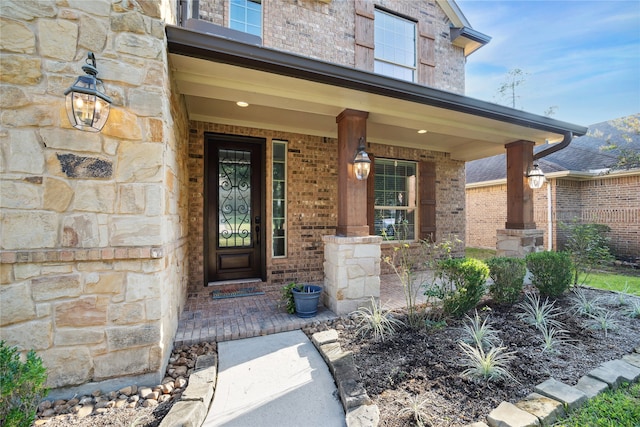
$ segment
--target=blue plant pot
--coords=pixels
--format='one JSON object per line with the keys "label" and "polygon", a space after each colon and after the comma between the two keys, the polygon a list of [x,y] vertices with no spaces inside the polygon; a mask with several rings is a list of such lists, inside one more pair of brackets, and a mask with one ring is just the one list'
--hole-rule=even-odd
{"label": "blue plant pot", "polygon": [[293,289],[292,291],[294,299],[296,312],[297,316],[301,318],[309,318],[315,316],[318,310],[319,301],[322,291],[322,287],[314,285],[304,285],[302,290]]}

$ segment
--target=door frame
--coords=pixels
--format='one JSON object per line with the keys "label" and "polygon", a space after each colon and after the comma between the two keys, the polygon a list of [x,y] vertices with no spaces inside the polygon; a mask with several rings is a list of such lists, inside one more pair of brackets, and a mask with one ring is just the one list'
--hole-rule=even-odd
{"label": "door frame", "polygon": [[260,242],[259,255],[260,253],[259,277],[262,281],[266,281],[266,259],[267,237],[266,229],[268,224],[266,216],[266,138],[255,137],[209,132],[205,132],[204,136],[203,207],[203,286],[216,281],[210,276],[208,263],[210,252],[216,248],[210,248],[209,237],[210,230],[209,223],[209,217],[214,204],[210,203],[209,194],[213,187],[218,188],[218,176],[213,177],[216,167],[212,163],[212,150],[217,148],[217,142],[233,143],[251,145],[255,146],[260,156],[259,161],[261,172],[259,179],[259,188],[254,190],[259,192],[261,201],[259,208],[259,213],[261,220],[259,235]]}

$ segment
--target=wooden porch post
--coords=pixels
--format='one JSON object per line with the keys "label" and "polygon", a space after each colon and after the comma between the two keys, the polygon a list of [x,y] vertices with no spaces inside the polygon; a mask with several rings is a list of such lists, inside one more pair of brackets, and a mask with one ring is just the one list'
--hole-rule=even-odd
{"label": "wooden porch post", "polygon": [[338,217],[337,236],[369,236],[369,228],[367,224],[367,182],[357,180],[353,171],[353,160],[356,154],[360,138],[366,139],[366,122],[369,112],[346,109],[335,119],[338,125]]}
{"label": "wooden porch post", "polygon": [[529,187],[526,176],[527,170],[532,166],[533,158],[533,149],[534,143],[530,141],[516,141],[505,145],[507,152],[507,220],[505,225],[506,229],[534,229],[536,228],[533,216],[533,190]]}

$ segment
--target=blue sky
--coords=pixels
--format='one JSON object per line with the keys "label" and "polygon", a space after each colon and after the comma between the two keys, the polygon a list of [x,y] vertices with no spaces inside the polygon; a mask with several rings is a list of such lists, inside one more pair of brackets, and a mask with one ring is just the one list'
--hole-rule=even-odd
{"label": "blue sky", "polygon": [[524,84],[517,89],[516,108],[542,115],[550,106],[558,106],[553,118],[584,126],[640,112],[640,0],[612,1],[608,0],[592,1],[579,0],[567,1],[545,0],[526,1],[522,0],[455,0],[474,29],[491,37],[492,41],[468,57],[466,69],[466,96],[511,106],[510,101],[499,99],[498,90],[509,70],[520,69],[527,73]]}

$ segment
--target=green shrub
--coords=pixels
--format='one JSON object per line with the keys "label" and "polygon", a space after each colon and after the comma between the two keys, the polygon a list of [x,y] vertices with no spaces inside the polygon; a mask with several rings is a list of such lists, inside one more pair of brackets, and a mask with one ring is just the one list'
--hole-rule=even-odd
{"label": "green shrub", "polygon": [[573,263],[574,271],[573,284],[577,285],[581,274],[583,285],[588,276],[593,270],[606,264],[614,260],[609,247],[609,239],[604,235],[612,230],[609,226],[602,224],[596,224],[592,223],[582,224],[575,220],[568,224],[562,223],[559,224],[561,230],[567,232],[567,236],[564,248],[569,254]]}
{"label": "green shrub", "polygon": [[440,280],[440,296],[442,299],[442,307],[445,314],[457,317],[461,316],[478,304],[485,291],[485,283],[489,275],[489,269],[485,263],[479,260],[470,258],[463,258],[459,259],[449,259],[441,260],[437,265],[437,276]]}
{"label": "green shrub", "polygon": [[489,274],[494,283],[489,287],[489,291],[495,301],[501,303],[515,303],[519,298],[523,287],[523,283],[526,272],[526,264],[524,259],[507,257],[492,257],[485,261],[490,270]]}
{"label": "green shrub", "polygon": [[20,358],[17,348],[6,346],[4,341],[0,341],[0,426],[11,427],[29,427],[35,419],[38,405],[42,398],[46,396],[47,392],[45,384],[47,378],[46,371],[41,359],[33,351],[29,351],[24,362]]}
{"label": "green shrub", "polygon": [[539,290],[540,294],[544,296],[557,297],[561,295],[570,287],[572,280],[572,263],[568,253],[563,252],[546,251],[528,254],[526,258],[526,264],[532,276],[532,284]]}

